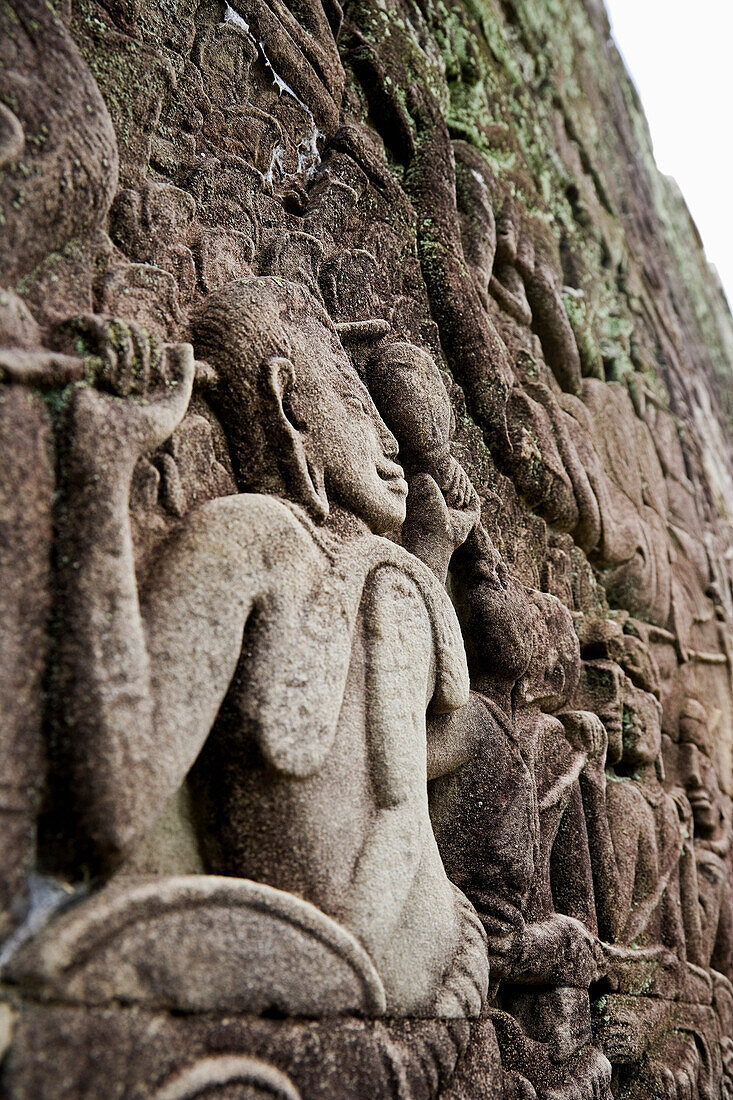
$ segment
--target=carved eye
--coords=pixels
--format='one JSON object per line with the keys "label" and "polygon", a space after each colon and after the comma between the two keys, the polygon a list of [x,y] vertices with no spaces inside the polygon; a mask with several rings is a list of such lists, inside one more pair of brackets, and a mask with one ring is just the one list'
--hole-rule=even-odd
{"label": "carved eye", "polygon": [[370,410],[364,400],[357,396],[353,395],[347,395],[345,400],[346,400],[347,405],[357,410],[366,416],[370,416]]}

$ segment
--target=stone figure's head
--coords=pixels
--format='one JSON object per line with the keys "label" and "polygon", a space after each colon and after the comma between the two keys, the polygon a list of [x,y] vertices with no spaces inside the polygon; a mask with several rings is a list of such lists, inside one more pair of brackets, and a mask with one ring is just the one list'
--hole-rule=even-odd
{"label": "stone figure's head", "polygon": [[[599,716],[608,734],[607,764],[618,764],[624,755],[624,730],[628,739],[632,736],[631,727],[636,719],[636,700],[643,700],[644,694],[648,693],[660,700],[660,675],[655,659],[648,646],[637,636],[626,632],[621,622],[609,619],[588,621],[585,625],[583,644],[584,659],[575,701],[576,705]],[[641,695],[631,695],[633,688],[640,689]],[[647,709],[656,710],[651,703],[644,703]]]}
{"label": "stone figure's head", "polygon": [[0,281],[9,286],[72,239],[87,239],[104,227],[118,183],[118,151],[112,122],[97,85],[76,44],[51,6],[28,0],[15,0],[0,11],[0,208],[3,214],[0,236]]}
{"label": "stone figure's head", "polygon": [[507,197],[504,202],[497,217],[496,224],[497,241],[496,248],[496,262],[500,265],[512,265],[516,262],[520,243],[521,228],[520,219],[515,202],[511,197]]}
{"label": "stone figure's head", "polygon": [[481,298],[486,305],[489,282],[493,268],[497,245],[497,227],[494,214],[494,205],[498,194],[496,181],[488,162],[476,148],[463,141],[454,141],[453,146],[456,168],[456,195],[461,238],[464,255]]}
{"label": "stone figure's head", "polygon": [[623,752],[623,706],[626,677],[622,668],[614,660],[600,659],[583,661],[577,690],[575,694],[574,705],[580,709],[593,712],[599,717],[605,727],[608,739],[607,762],[613,765],[621,760]]}
{"label": "stone figure's head", "polygon": [[400,451],[408,469],[432,471],[440,460],[449,454],[449,442],[454,424],[449,397],[437,366],[426,350],[411,343],[401,341],[382,344],[370,359],[365,370],[366,381],[381,413],[399,441]]}
{"label": "stone figure's head", "polygon": [[534,589],[527,589],[528,596],[537,611],[537,628],[535,636],[534,655],[527,671],[518,684],[516,697],[518,706],[539,706],[541,710],[551,713],[560,709],[572,698],[576,689],[580,673],[580,648],[571,614],[562,602],[553,596]]}
{"label": "stone figure's head", "polygon": [[498,687],[510,688],[525,674],[533,656],[538,625],[538,614],[526,587],[499,569],[500,557],[484,528],[479,524],[454,556],[451,565],[452,594],[463,631],[471,677],[494,680]]}
{"label": "stone figure's head", "polygon": [[625,676],[622,719],[623,764],[631,769],[648,764],[657,764],[661,769],[661,753],[662,741],[661,726],[662,710],[661,705],[654,695],[635,686]]}
{"label": "stone figure's head", "polygon": [[711,756],[712,747],[707,713],[704,707],[695,699],[689,698],[684,702],[679,718],[679,740],[678,763],[681,779],[693,812],[696,837],[712,840],[723,828],[725,823],[721,792]]}
{"label": "stone figure's head", "polygon": [[247,490],[280,494],[304,506],[317,521],[324,520],[334,506],[360,517],[374,533],[383,533],[401,526],[405,518],[407,486],[396,459],[398,447],[342,347],[329,316],[305,287],[277,277],[255,277],[232,283],[209,297],[192,324],[195,351],[215,367],[219,376],[215,400],[232,447],[240,485]]}

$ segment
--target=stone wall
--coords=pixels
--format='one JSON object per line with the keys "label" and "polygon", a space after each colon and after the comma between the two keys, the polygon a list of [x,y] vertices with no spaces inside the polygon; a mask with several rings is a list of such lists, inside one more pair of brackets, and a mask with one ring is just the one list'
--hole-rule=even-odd
{"label": "stone wall", "polygon": [[0,902],[0,1086],[9,1098],[377,1098],[465,1100],[712,1100],[733,1096],[733,682],[733,467],[731,463],[733,319],[679,192],[656,169],[640,103],[612,42],[599,0],[195,0],[3,0],[0,4]]}

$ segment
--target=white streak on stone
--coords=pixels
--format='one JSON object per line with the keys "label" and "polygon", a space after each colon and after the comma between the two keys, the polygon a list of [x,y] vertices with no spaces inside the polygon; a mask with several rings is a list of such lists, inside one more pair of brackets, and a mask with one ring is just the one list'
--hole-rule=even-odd
{"label": "white streak on stone", "polygon": [[249,26],[239,13],[234,10],[227,2],[225,5],[225,22],[233,24],[241,28],[251,37]]}
{"label": "white streak on stone", "polygon": [[263,41],[256,41],[247,23],[227,1],[225,5],[225,21],[243,29],[258,47],[278,92],[278,96],[287,95],[305,112],[310,124],[309,133],[300,139],[296,147],[298,162],[296,172],[287,172],[285,166],[285,147],[277,143],[273,149],[270,164],[266,173],[262,174],[263,181],[273,187],[276,175],[278,179],[284,181],[303,178],[307,182],[313,177],[321,162],[318,146],[318,139],[324,136],[318,128],[312,111],[275,69],[268,55]]}

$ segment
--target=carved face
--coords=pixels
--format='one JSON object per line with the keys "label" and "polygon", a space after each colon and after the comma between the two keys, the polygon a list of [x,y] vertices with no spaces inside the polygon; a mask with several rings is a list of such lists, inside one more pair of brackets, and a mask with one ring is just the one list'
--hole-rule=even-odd
{"label": "carved face", "polygon": [[[118,183],[118,153],[113,124],[96,82],[68,31],[48,6],[42,3],[20,18],[5,4],[0,41],[0,132],[0,206],[3,210],[3,228],[0,238],[0,265],[5,283],[11,284],[73,238],[91,240],[105,223]],[[53,56],[52,73],[37,59]],[[37,141],[37,134],[48,134],[48,140]]]}
{"label": "carved face", "polygon": [[296,377],[305,375],[303,384],[297,382],[297,408],[299,421],[306,425],[302,437],[309,467],[322,481],[330,506],[340,506],[363,520],[374,533],[382,533],[399,528],[405,519],[407,487],[401,466],[395,462],[399,445],[380,416],[367,390],[343,351],[325,328],[319,339],[309,339],[307,351],[295,363]]}
{"label": "carved face", "polygon": [[464,253],[478,286],[483,290],[487,289],[492,272],[496,253],[496,227],[490,200],[485,186],[477,179],[470,195],[465,198],[464,204],[467,209],[461,212],[460,221]]}
{"label": "carved face", "polygon": [[506,202],[496,222],[496,258],[499,263],[513,264],[516,259],[519,239],[519,230],[514,210],[511,203]]}
{"label": "carved face", "polygon": [[714,767],[708,756],[693,742],[681,742],[679,748],[679,766],[682,780],[693,812],[696,835],[708,837],[717,829],[721,821],[720,798],[720,790]]}
{"label": "carved face", "polygon": [[211,295],[191,326],[198,351],[219,371],[218,408],[234,453],[242,485],[249,491],[282,493],[306,507],[319,520],[337,506],[359,517],[375,534],[397,529],[405,520],[407,488],[401,467],[395,462],[399,444],[386,426],[342,346],[328,316],[305,287],[280,278],[258,277],[231,283],[219,293]]}
{"label": "carved face", "polygon": [[625,676],[619,665],[609,660],[590,660],[583,663],[575,704],[578,708],[591,711],[598,715],[606,730],[608,737],[607,763],[616,763],[621,760],[623,751],[623,704]]}
{"label": "carved face", "polygon": [[518,699],[526,705],[539,703],[542,710],[549,712],[559,709],[574,693],[580,673],[580,650],[571,615],[561,602],[551,595],[532,590],[526,590],[539,613],[534,655],[527,672],[520,681]]}
{"label": "carved face", "polygon": [[480,293],[486,293],[493,268],[496,251],[497,233],[489,182],[491,174],[484,160],[474,147],[468,146],[463,141],[457,141],[453,143],[456,166],[456,194],[460,229],[464,256],[471,271]]}
{"label": "carved face", "polygon": [[661,706],[653,695],[635,687],[627,680],[624,696],[623,713],[623,760],[627,765],[635,766],[653,763],[661,752]]}
{"label": "carved face", "polygon": [[465,626],[469,662],[474,675],[491,675],[512,685],[525,673],[533,656],[539,627],[539,612],[527,596],[525,587],[510,578],[505,588],[483,574],[479,568],[474,568],[456,592],[459,612]]}

